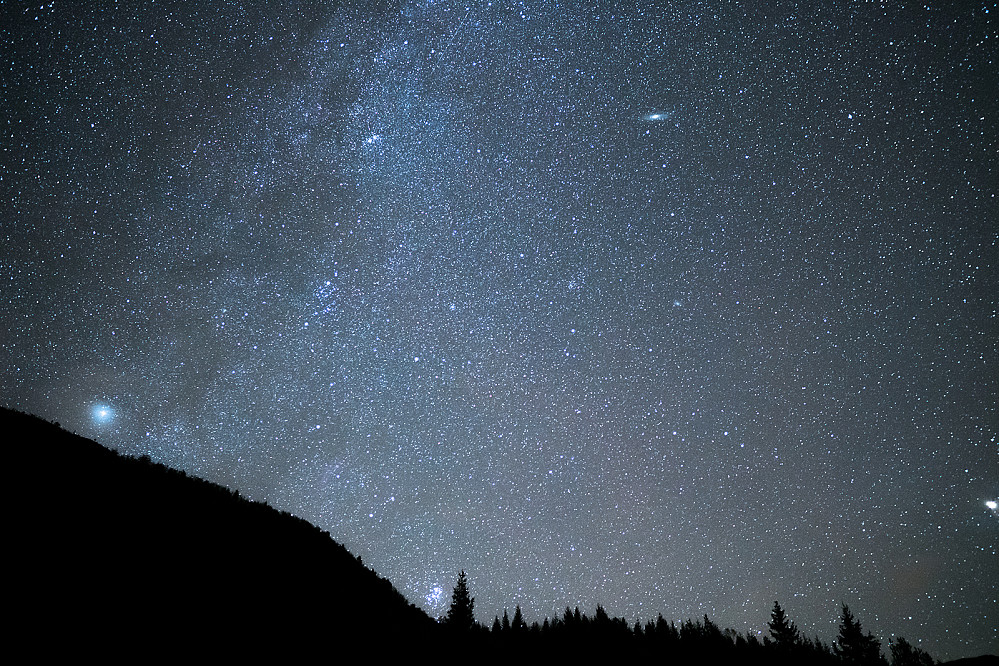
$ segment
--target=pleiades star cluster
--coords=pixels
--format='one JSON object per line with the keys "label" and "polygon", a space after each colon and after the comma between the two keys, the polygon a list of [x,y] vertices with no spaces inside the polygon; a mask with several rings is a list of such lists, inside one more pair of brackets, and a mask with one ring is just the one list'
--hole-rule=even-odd
{"label": "pleiades star cluster", "polygon": [[901,635],[941,659],[999,651],[997,343],[997,4],[992,2],[342,2],[2,2],[0,174],[0,400],[119,449],[214,480],[320,525],[432,615],[445,613],[458,572],[466,570],[481,623],[520,604],[529,623],[577,605],[630,619],[708,617],[737,631],[764,631],[775,599],[807,635],[833,640],[843,603],[880,639]]}

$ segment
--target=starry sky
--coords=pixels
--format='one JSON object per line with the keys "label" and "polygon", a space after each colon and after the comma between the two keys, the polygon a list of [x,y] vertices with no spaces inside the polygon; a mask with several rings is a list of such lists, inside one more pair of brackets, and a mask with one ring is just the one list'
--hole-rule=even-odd
{"label": "starry sky", "polygon": [[999,651],[999,509],[997,386],[997,2],[629,2],[481,1],[88,3],[2,4],[0,196],[0,400],[116,448],[187,470],[315,522],[435,617],[445,612],[458,571],[467,570],[480,622],[520,603],[529,622],[574,606],[637,619],[709,616],[724,628],[763,631],[775,599],[808,635],[834,639],[842,602],[881,639],[900,634],[942,659]]}

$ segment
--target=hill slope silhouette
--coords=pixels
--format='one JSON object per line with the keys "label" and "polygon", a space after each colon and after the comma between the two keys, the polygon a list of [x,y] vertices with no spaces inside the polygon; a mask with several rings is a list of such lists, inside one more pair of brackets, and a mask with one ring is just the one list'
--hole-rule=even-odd
{"label": "hill slope silhouette", "polygon": [[8,636],[43,653],[101,651],[145,657],[150,651],[279,654],[325,653],[330,658],[347,645],[375,651],[430,638],[438,631],[436,623],[320,529],[297,517],[239,497],[238,493],[150,461],[124,456],[33,416],[0,407],[0,426],[7,435],[7,473],[15,478],[8,496],[8,552],[11,556],[5,595],[14,618]]}
{"label": "hill slope silhouette", "polygon": [[[827,644],[800,638],[787,650],[771,640],[722,630],[707,617],[677,626],[662,619],[632,628],[623,618],[610,618],[599,605],[593,618],[567,608],[563,617],[528,627],[516,612],[513,624],[496,618],[492,631],[465,618],[463,630],[434,621],[322,530],[292,515],[240,497],[238,493],[143,458],[126,457],[36,417],[0,407],[0,432],[5,433],[8,485],[5,539],[7,563],[4,585],[8,643],[32,656],[66,658],[97,654],[106,660],[153,661],[200,658],[287,660],[392,657],[418,661],[430,654],[463,655],[480,663],[579,661],[766,664],[847,664]],[[999,663],[994,655],[947,663],[985,665]],[[879,653],[870,660],[872,666],[887,665]]]}

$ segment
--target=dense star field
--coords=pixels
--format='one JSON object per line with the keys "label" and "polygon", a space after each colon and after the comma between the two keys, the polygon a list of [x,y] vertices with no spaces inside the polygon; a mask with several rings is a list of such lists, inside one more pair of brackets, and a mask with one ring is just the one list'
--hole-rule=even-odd
{"label": "dense star field", "polygon": [[843,601],[881,639],[900,634],[940,659],[999,651],[997,373],[997,3],[441,2],[128,3],[118,11],[71,2],[3,6],[0,168],[0,400],[111,446],[186,470],[317,523],[434,616],[444,614],[459,570],[466,569],[480,622],[520,603],[528,622],[576,605],[634,619],[709,617],[725,628],[764,631],[775,599],[807,635],[833,640]]}

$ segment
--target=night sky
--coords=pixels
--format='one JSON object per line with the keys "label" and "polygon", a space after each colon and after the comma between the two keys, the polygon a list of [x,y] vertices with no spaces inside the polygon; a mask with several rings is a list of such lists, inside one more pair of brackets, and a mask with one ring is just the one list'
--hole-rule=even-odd
{"label": "night sky", "polygon": [[128,2],[113,10],[81,2],[2,4],[0,189],[0,401],[122,450],[176,466],[313,521],[436,617],[445,612],[458,571],[467,570],[480,622],[520,604],[529,623],[576,605],[634,619],[710,617],[724,628],[764,631],[775,599],[809,636],[834,639],[842,602],[880,639],[899,634],[942,659],[999,651],[999,485],[997,201],[997,2],[439,2]]}

